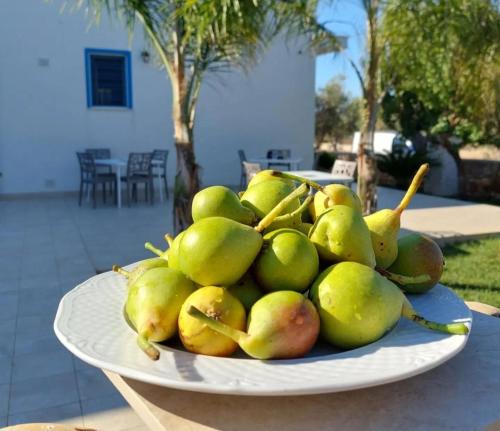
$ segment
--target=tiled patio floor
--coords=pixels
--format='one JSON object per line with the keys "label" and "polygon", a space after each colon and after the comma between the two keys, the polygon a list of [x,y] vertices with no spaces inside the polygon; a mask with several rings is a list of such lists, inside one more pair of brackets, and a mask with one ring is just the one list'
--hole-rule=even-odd
{"label": "tiled patio floor", "polygon": [[[87,204],[79,209],[74,196],[30,198],[0,202],[0,425],[33,422],[63,422],[107,431],[144,430],[143,424],[101,372],[75,358],[57,340],[52,329],[53,319],[61,296],[76,285],[99,271],[108,270],[113,263],[127,264],[149,256],[142,246],[147,239],[161,246],[163,234],[171,230],[171,209],[168,203],[151,206],[143,203],[119,210],[100,203],[95,211]],[[464,220],[463,227],[469,229],[470,217],[482,222],[475,225],[486,227],[492,232],[500,232],[500,208],[481,205],[475,206],[464,202],[418,195],[403,219],[403,226],[416,230],[420,221],[426,223],[426,230],[434,231],[432,220],[447,225],[446,216],[460,235],[460,219]],[[381,188],[379,195],[379,207],[393,207],[401,197],[401,192]],[[467,220],[459,216],[466,206],[470,213]]]}
{"label": "tiled patio floor", "polygon": [[78,360],[61,345],[53,333],[52,326],[58,303],[63,294],[98,271],[109,269],[113,263],[125,264],[150,256],[143,248],[144,241],[150,240],[161,245],[163,234],[170,230],[171,212],[167,204],[156,204],[152,207],[144,203],[120,210],[100,204],[95,211],[87,205],[79,208],[74,197],[58,198],[37,198],[0,202],[0,427],[9,424],[52,421],[70,423],[108,431],[145,429],[143,423],[128,406],[101,371]]}

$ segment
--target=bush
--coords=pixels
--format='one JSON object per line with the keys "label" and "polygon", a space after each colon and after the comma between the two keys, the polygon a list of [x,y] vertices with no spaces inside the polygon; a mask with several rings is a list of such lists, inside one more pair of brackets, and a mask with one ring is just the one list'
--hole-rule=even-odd
{"label": "bush", "polygon": [[377,166],[380,171],[393,177],[396,182],[396,187],[406,189],[410,184],[412,177],[421,165],[428,162],[432,166],[439,166],[439,162],[431,157],[429,155],[428,151],[424,151],[410,152],[404,149],[394,149],[392,153],[386,152],[386,154],[381,155],[377,155]]}

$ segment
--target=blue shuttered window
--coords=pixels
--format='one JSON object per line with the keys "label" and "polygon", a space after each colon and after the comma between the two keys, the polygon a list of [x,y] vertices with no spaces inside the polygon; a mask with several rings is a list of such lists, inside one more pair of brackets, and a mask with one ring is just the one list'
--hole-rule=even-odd
{"label": "blue shuttered window", "polygon": [[121,107],[132,108],[131,74],[130,59],[130,53],[127,51],[120,51],[96,49],[86,49],[85,53],[87,92],[87,103],[88,107]]}

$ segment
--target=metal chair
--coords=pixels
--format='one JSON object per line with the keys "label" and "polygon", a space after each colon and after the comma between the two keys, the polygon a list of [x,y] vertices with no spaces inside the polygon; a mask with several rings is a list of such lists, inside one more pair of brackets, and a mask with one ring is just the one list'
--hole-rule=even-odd
{"label": "metal chair", "polygon": [[[289,149],[271,149],[267,151],[267,158],[270,159],[287,159],[291,158],[291,150]],[[286,168],[287,170],[291,170],[291,164],[289,163],[284,163],[274,162],[276,163],[268,164],[268,168]]]}
{"label": "metal chair", "polygon": [[106,203],[106,184],[110,182],[112,190],[114,186],[115,198],[116,201],[117,178],[115,174],[111,173],[97,173],[94,157],[91,153],[83,152],[77,152],[77,155],[80,167],[80,179],[81,177],[79,193],[79,206],[81,206],[83,194],[89,192],[89,187],[92,186],[92,191],[93,207],[96,208],[96,188],[98,184],[102,184],[103,194],[103,202]]}
{"label": "metal chair", "polygon": [[160,170],[160,177],[164,180],[165,193],[168,200],[169,195],[167,179],[167,163],[169,151],[167,150],[162,150],[154,149],[152,156],[152,160],[157,161],[161,161],[161,164],[153,164],[152,167],[154,176],[159,173],[154,170]]}
{"label": "metal chair", "polygon": [[[84,151],[93,155],[94,159],[110,159],[111,157],[111,150],[107,148],[88,148]],[[99,165],[101,166],[97,166],[97,172],[102,173],[110,173],[112,172],[112,168],[111,166]]]}
{"label": "metal chair", "polygon": [[122,177],[121,181],[126,182],[127,190],[128,206],[130,207],[132,198],[133,196],[137,203],[137,184],[144,184],[145,190],[145,197],[146,201],[149,199],[152,206],[154,203],[154,191],[152,167],[151,160],[152,162],[152,153],[130,153],[129,156],[127,166],[127,175]]}
{"label": "metal chair", "polygon": [[238,154],[240,161],[241,174],[240,177],[240,190],[244,189],[247,183],[246,173],[245,169],[244,164],[247,160],[244,150],[240,149],[239,148],[238,153]]}
{"label": "metal chair", "polygon": [[262,170],[260,164],[256,163],[252,163],[244,161],[242,163],[243,168],[245,172],[246,183],[244,187],[246,187],[251,180],[256,174]]}

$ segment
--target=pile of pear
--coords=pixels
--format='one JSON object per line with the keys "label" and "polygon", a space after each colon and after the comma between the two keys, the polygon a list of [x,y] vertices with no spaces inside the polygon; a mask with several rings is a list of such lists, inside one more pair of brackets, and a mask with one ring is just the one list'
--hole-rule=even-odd
{"label": "pile of pear", "polygon": [[192,202],[193,224],[176,236],[164,235],[169,247],[164,252],[148,242],[144,246],[158,256],[138,263],[131,272],[115,265],[112,269],[127,278],[128,293],[125,305],[125,317],[137,333],[137,344],[152,360],[160,358],[159,344],[178,338],[186,350],[194,353],[215,356],[231,356],[239,347],[251,357],[263,360],[303,357],[312,349],[319,337],[338,349],[353,349],[372,343],[387,334],[403,317],[423,326],[422,330],[436,330],[449,334],[464,335],[469,332],[467,326],[458,322],[440,323],[427,320],[412,308],[404,293],[425,294],[438,283],[443,270],[444,260],[439,246],[427,236],[416,233],[399,238],[400,218],[420,186],[429,167],[422,164],[401,202],[395,209],[384,209],[363,217],[359,198],[348,186],[333,184],[324,187],[309,180],[283,172],[269,170],[258,173],[239,195],[225,186],[212,186],[198,192]]}

